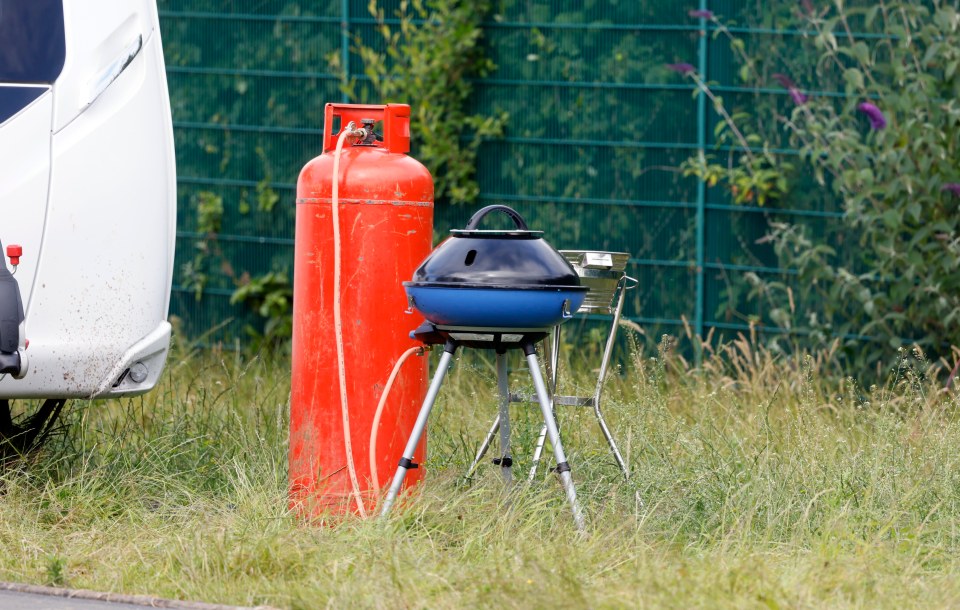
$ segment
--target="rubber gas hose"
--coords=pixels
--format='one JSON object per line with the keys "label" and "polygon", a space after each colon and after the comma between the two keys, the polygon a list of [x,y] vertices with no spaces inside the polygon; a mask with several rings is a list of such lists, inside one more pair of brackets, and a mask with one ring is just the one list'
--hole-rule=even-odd
{"label": "rubber gas hose", "polygon": [[341,270],[342,262],[338,193],[340,158],[345,140],[351,136],[363,138],[367,135],[364,129],[355,130],[355,123],[351,122],[342,131],[338,139],[334,157],[331,204],[334,245],[334,286],[333,290],[334,306],[334,321],[341,411],[347,467],[353,493],[360,516],[365,518],[366,514],[353,457],[347,393],[341,307]]}

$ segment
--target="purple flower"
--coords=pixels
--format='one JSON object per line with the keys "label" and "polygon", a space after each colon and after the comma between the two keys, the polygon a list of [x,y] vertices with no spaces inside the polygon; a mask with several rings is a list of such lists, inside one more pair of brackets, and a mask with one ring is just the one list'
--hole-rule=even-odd
{"label": "purple flower", "polygon": [[714,13],[709,10],[688,10],[688,16],[692,18],[712,19],[714,17]]}
{"label": "purple flower", "polygon": [[789,89],[797,87],[795,83],[786,75],[781,73],[772,73],[772,78],[778,82],[782,87]]}
{"label": "purple flower", "polygon": [[805,104],[809,100],[808,96],[803,93],[795,88],[790,88],[788,92],[790,96],[796,105],[801,106]]}
{"label": "purple flower", "polygon": [[796,105],[803,105],[809,100],[808,96],[801,92],[793,80],[786,75],[781,73],[776,73],[771,76],[775,80],[782,86],[787,89],[790,96]]}
{"label": "purple flower", "polygon": [[947,191],[951,193],[955,196],[960,197],[960,183],[948,183],[941,186],[941,191]]}
{"label": "purple flower", "polygon": [[686,63],[676,63],[672,64],[667,64],[666,67],[671,70],[675,72],[679,73],[683,75],[687,75],[695,72],[696,68],[692,64]]}
{"label": "purple flower", "polygon": [[868,117],[872,130],[881,130],[887,126],[887,122],[885,117],[881,110],[874,104],[868,102],[864,102],[857,105],[856,109]]}
{"label": "purple flower", "polygon": [[805,14],[810,15],[814,14],[814,7],[811,0],[801,0],[801,5]]}

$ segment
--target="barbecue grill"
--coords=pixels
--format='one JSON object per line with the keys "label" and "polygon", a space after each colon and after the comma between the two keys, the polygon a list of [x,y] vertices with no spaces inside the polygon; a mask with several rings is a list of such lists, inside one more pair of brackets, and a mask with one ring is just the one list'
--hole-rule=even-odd
{"label": "barbecue grill", "polygon": [[[454,354],[459,347],[491,349],[496,353],[499,402],[500,455],[497,459],[505,482],[509,484],[512,478],[506,353],[511,349],[521,349],[526,358],[561,479],[578,528],[584,529],[583,518],[553,412],[551,400],[539,366],[535,345],[581,308],[590,288],[581,285],[580,276],[567,259],[542,238],[542,232],[531,230],[516,211],[506,206],[494,205],[483,208],[474,215],[463,230],[456,230],[428,256],[416,271],[412,280],[404,283],[410,305],[426,318],[426,322],[410,334],[428,345],[443,345],[443,353],[385,500],[382,513],[387,514],[395,501],[407,471],[418,466],[411,460]],[[506,231],[479,229],[481,221],[493,212],[505,213],[514,223],[514,228]]]}
{"label": "barbecue grill", "polygon": [[[428,321],[441,326],[475,328],[515,328],[538,329],[549,328],[570,317],[584,301],[589,287],[580,285],[579,275],[568,261],[542,238],[542,231],[531,230],[517,212],[506,206],[494,205],[482,209],[471,218],[464,230],[451,230],[451,237],[430,254],[415,272],[413,280],[404,284],[410,305],[418,310]],[[487,230],[479,228],[481,221],[492,212],[503,212],[514,222],[515,230]]]}

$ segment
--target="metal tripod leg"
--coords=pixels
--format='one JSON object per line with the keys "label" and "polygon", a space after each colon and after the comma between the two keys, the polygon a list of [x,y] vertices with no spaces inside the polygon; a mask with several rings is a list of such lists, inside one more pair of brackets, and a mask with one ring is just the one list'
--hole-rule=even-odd
{"label": "metal tripod leg", "polygon": [[383,505],[381,516],[387,516],[398,495],[407,471],[418,466],[412,461],[416,447],[424,431],[430,413],[435,402],[441,385],[447,372],[457,347],[453,341],[448,341],[444,348],[438,367],[430,386],[412,431]]}
{"label": "metal tripod leg", "polygon": [[[506,355],[497,353],[496,360],[499,400],[499,411],[481,444],[474,459],[465,476],[466,480],[470,478],[485,455],[500,428],[501,420],[508,420],[509,389],[507,384]],[[504,436],[501,430],[501,447],[505,447]],[[509,426],[506,433],[506,445],[509,445]],[[504,407],[503,400],[507,400],[507,407]],[[502,455],[499,462],[502,467]],[[512,467],[512,460],[508,467]]]}
{"label": "metal tripod leg", "polygon": [[547,435],[547,426],[545,425],[541,427],[541,428],[534,451],[531,468],[528,477],[528,482],[533,482],[536,477],[536,475],[545,444]]}
{"label": "metal tripod leg", "polygon": [[[559,359],[560,339],[561,328],[559,325],[554,327],[551,337],[551,348],[548,372],[551,378],[551,383],[550,392],[551,397],[557,393]],[[535,479],[540,459],[541,459],[547,435],[547,427],[545,424],[540,430],[532,459],[532,463],[527,482],[531,482]],[[551,412],[555,412],[552,397],[551,400]]]}
{"label": "metal tripod leg", "polygon": [[622,279],[617,305],[614,311],[613,321],[605,347],[593,400],[593,406],[600,427],[613,455],[625,478],[629,480],[629,474],[626,464],[604,419],[600,407],[601,395],[606,373],[612,354],[626,293],[625,279]]}
{"label": "metal tripod leg", "polygon": [[498,389],[499,411],[492,424],[466,474],[466,478],[470,478],[489,448],[495,435],[500,431],[500,458],[495,458],[494,463],[501,466],[504,482],[508,484],[512,483],[512,456],[510,439],[509,408],[510,401],[506,353],[497,353],[496,362]]}
{"label": "metal tripod leg", "polygon": [[488,450],[500,427],[500,417],[499,413],[495,418],[477,453],[464,478],[468,479],[472,476],[480,462]]}
{"label": "metal tripod leg", "polygon": [[506,353],[497,352],[496,357],[497,379],[499,399],[499,413],[498,417],[500,437],[500,458],[493,461],[501,467],[501,471],[504,482],[508,487],[512,482],[512,463],[510,437],[509,402],[509,394],[507,360]]}
{"label": "metal tripod leg", "polygon": [[578,530],[582,532],[585,528],[584,517],[578,501],[569,466],[564,453],[553,412],[550,398],[539,368],[539,364],[533,343],[528,341],[523,347],[539,401],[542,413],[557,464],[557,470],[559,474],[574,516],[574,521]]}
{"label": "metal tripod leg", "polygon": [[[627,276],[624,276],[621,281],[617,303],[613,310],[613,320],[605,346],[596,387],[591,402],[601,430],[615,460],[625,479],[629,479],[629,471],[612,434],[603,416],[600,406],[602,391],[605,378],[610,363],[625,299]],[[553,394],[556,395],[557,383],[557,363],[558,359],[560,326],[554,328],[551,371],[553,378]],[[530,482],[534,480],[543,449],[546,437],[546,426],[540,432],[533,456],[533,463],[529,476]]]}

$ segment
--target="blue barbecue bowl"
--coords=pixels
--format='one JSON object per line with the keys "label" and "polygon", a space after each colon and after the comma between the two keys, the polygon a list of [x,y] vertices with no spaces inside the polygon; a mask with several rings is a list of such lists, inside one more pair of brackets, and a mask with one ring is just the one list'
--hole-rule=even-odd
{"label": "blue barbecue bowl", "polygon": [[437,325],[478,328],[525,329],[540,329],[555,326],[570,318],[577,311],[584,301],[588,288],[579,286],[550,286],[514,287],[418,285],[414,282],[403,282],[410,303],[429,321]]}

